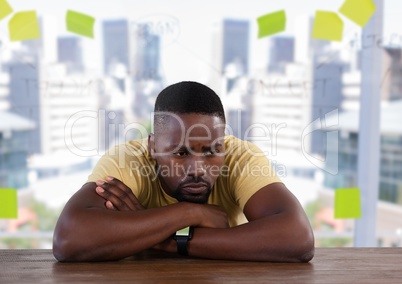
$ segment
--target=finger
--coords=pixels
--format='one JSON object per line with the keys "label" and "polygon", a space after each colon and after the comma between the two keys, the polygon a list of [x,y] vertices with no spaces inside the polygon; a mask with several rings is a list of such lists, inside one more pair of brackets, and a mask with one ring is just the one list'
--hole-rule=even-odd
{"label": "finger", "polygon": [[106,208],[110,209],[117,210],[117,209],[109,199],[111,195],[108,191],[105,191],[102,187],[98,186],[97,188],[96,186],[96,193],[106,200],[105,204]]}
{"label": "finger", "polygon": [[[97,194],[104,198],[106,201],[106,207],[110,209],[113,209],[121,211],[130,210],[135,210],[135,206],[132,204],[127,204],[124,200],[113,193],[116,188],[117,187],[111,186],[110,185],[106,183],[97,187],[96,190]],[[120,191],[120,189],[117,190]]]}
{"label": "finger", "polygon": [[132,204],[126,204],[123,199],[122,199],[116,195],[115,195],[114,191],[119,191],[121,190],[103,181],[100,180],[96,182],[97,186],[96,189],[96,193],[107,201],[109,201],[109,207],[107,208],[112,208],[116,210],[135,210],[135,206]]}
{"label": "finger", "polygon": [[137,208],[144,209],[142,205],[136,197],[130,188],[118,179],[113,177],[107,176],[106,179],[110,185],[116,186],[117,188],[121,190],[122,191],[115,191],[113,188],[113,194],[117,195],[118,197],[122,199],[129,205],[129,204],[133,204],[133,206]]}
{"label": "finger", "polygon": [[123,211],[124,210],[140,210],[145,209],[141,204],[136,198],[129,187],[128,187],[123,183],[117,179],[108,179],[112,181],[110,183],[106,182],[100,180],[95,183],[105,191],[98,189],[98,194],[105,199],[110,201],[114,205],[115,209]]}
{"label": "finger", "polygon": [[106,201],[105,205],[108,209],[115,210],[117,209],[114,207],[112,202],[108,200],[109,201]]}

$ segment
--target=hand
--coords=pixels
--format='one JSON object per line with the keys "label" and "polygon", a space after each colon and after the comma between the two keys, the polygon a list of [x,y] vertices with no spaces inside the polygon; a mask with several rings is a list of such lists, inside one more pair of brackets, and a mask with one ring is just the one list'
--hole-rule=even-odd
{"label": "hand", "polygon": [[227,214],[222,208],[216,205],[202,204],[201,205],[195,206],[196,210],[198,210],[199,218],[199,223],[195,227],[218,228],[229,228],[229,226]]}
{"label": "hand", "polygon": [[130,210],[132,211],[143,210],[145,209],[133,193],[131,189],[118,179],[108,176],[106,178],[107,182],[100,180],[96,182],[96,193],[100,196],[106,200],[105,206],[109,209],[124,211]]}

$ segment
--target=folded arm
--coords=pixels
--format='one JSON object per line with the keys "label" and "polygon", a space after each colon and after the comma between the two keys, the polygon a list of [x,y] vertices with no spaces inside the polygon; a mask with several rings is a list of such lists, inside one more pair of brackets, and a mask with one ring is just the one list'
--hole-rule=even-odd
{"label": "folded arm", "polygon": [[[244,209],[245,214],[249,222],[245,224],[227,229],[213,228],[195,228],[193,237],[188,244],[189,255],[203,258],[258,261],[285,262],[308,262],[314,257],[314,236],[309,222],[300,204],[290,191],[281,183],[275,183],[262,188],[249,199]],[[156,247],[162,250],[173,252],[177,251],[175,241],[170,238]]]}
{"label": "folded arm", "polygon": [[298,201],[282,183],[275,183],[262,188],[249,199],[243,211],[250,222],[239,226],[228,228],[226,214],[216,206],[195,204],[183,202],[155,209],[144,209],[127,186],[115,179],[108,183],[103,185],[92,183],[86,184],[67,204],[56,227],[54,241],[54,253],[57,259],[67,261],[87,261],[121,259],[148,248],[153,248],[173,252],[177,251],[175,242],[171,236],[176,231],[187,226],[195,226],[193,239],[188,243],[188,255],[205,258],[260,261],[305,262],[311,260],[314,254],[314,237],[308,220]]}
{"label": "folded arm", "polygon": [[300,204],[290,191],[281,183],[275,183],[264,187],[253,195],[246,204],[244,212],[249,222],[245,224],[227,229],[195,228],[193,239],[189,243],[189,254],[195,256],[207,258],[259,261],[288,262],[307,262],[311,260],[314,254],[314,238],[310,224]]}
{"label": "folded arm", "polygon": [[67,203],[60,216],[55,228],[53,242],[53,254],[60,261],[98,261],[115,260],[124,258],[146,249],[150,248],[167,239],[177,230],[189,226],[218,227],[228,227],[226,214],[216,206],[195,205],[184,202],[158,208],[144,210],[132,194],[127,194],[127,187],[119,182],[120,188],[113,186],[114,190],[119,190],[119,201],[126,200],[124,206],[115,200],[116,206],[120,206],[120,210],[110,210],[105,205],[105,200],[96,191],[97,185],[92,182],[84,185]]}

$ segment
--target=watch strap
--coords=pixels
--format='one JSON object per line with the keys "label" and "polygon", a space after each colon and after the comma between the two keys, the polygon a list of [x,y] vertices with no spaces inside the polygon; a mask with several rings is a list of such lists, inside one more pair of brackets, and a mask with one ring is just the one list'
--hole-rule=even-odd
{"label": "watch strap", "polygon": [[188,242],[188,237],[186,236],[176,236],[177,248],[179,254],[181,255],[188,256],[188,252],[187,248]]}
{"label": "watch strap", "polygon": [[180,230],[175,233],[174,238],[176,240],[177,246],[177,250],[180,255],[188,256],[188,249],[187,251],[188,241],[192,239],[193,233],[193,227],[189,226],[191,227],[187,227]]}

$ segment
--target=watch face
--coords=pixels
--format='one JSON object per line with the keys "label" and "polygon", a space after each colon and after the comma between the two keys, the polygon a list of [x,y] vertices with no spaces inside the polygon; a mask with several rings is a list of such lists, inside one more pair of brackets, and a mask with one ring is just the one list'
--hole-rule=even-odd
{"label": "watch face", "polygon": [[190,227],[185,227],[187,228],[184,228],[180,230],[179,229],[176,233],[176,236],[189,236],[190,234]]}

